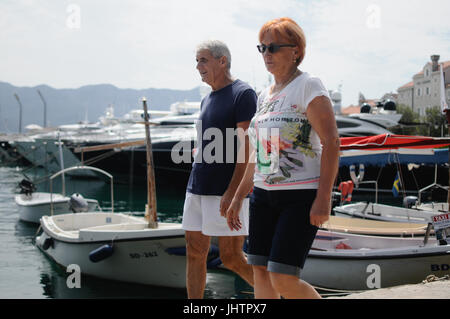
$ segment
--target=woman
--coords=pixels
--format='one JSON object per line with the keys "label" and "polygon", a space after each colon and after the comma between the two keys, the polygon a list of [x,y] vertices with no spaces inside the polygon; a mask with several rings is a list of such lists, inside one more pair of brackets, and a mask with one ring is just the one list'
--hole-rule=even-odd
{"label": "woman", "polygon": [[331,193],[338,167],[339,149],[339,138],[331,102],[327,91],[320,80],[298,69],[305,55],[306,41],[302,30],[291,18],[279,18],[266,23],[260,30],[258,49],[261,53],[268,71],[274,76],[275,84],[263,91],[258,98],[258,108],[248,131],[253,147],[253,164],[249,165],[227,212],[227,221],[230,228],[236,230],[240,229],[240,221],[238,215],[243,199],[253,190],[250,200],[250,221],[248,253],[248,263],[253,266],[255,298],[321,298],[313,287],[299,278],[307,256],[319,226],[328,220],[331,209]]}

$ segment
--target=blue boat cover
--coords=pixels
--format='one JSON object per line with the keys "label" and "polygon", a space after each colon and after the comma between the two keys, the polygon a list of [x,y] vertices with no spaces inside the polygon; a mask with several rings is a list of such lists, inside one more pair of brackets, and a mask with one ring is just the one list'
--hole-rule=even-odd
{"label": "blue boat cover", "polygon": [[382,166],[399,163],[402,164],[410,164],[433,165],[437,164],[441,165],[449,163],[449,153],[448,149],[435,149],[433,154],[426,155],[420,154],[401,154],[390,152],[383,153],[379,154],[370,154],[368,151],[365,155],[345,156],[340,156],[340,166],[348,166],[352,165],[363,164],[369,166]]}

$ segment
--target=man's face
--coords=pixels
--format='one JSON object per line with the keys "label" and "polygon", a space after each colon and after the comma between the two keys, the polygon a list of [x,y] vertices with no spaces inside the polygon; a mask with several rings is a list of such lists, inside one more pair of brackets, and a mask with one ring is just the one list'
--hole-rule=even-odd
{"label": "man's face", "polygon": [[215,59],[209,50],[199,50],[196,56],[197,66],[197,70],[198,70],[203,82],[207,83],[208,85],[213,86],[218,79],[225,71],[224,65],[223,61],[224,57]]}

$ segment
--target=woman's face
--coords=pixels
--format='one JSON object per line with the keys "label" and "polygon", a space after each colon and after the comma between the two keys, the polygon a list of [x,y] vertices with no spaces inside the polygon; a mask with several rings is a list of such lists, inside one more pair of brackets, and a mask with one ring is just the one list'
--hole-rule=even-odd
{"label": "woman's face", "polygon": [[[262,54],[267,70],[275,76],[284,75],[291,73],[293,68],[297,66],[293,61],[299,56],[298,51],[298,47],[281,47],[276,53],[270,53],[268,49]],[[281,40],[274,37],[270,32],[266,32],[262,39],[261,44],[268,46],[272,43],[275,44],[293,44],[286,40]]]}

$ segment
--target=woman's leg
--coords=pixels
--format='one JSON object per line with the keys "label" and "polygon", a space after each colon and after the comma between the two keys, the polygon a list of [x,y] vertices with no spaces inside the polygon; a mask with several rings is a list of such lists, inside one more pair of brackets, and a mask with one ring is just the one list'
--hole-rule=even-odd
{"label": "woman's leg", "polygon": [[277,293],[281,295],[287,299],[320,299],[321,297],[317,292],[311,285],[304,281],[303,281],[296,276],[278,273],[270,272],[269,276],[271,283],[271,285]]}
{"label": "woman's leg", "polygon": [[271,281],[269,272],[267,271],[267,267],[263,266],[253,266],[254,282],[254,293],[255,299],[280,299],[280,295],[274,288]]}

